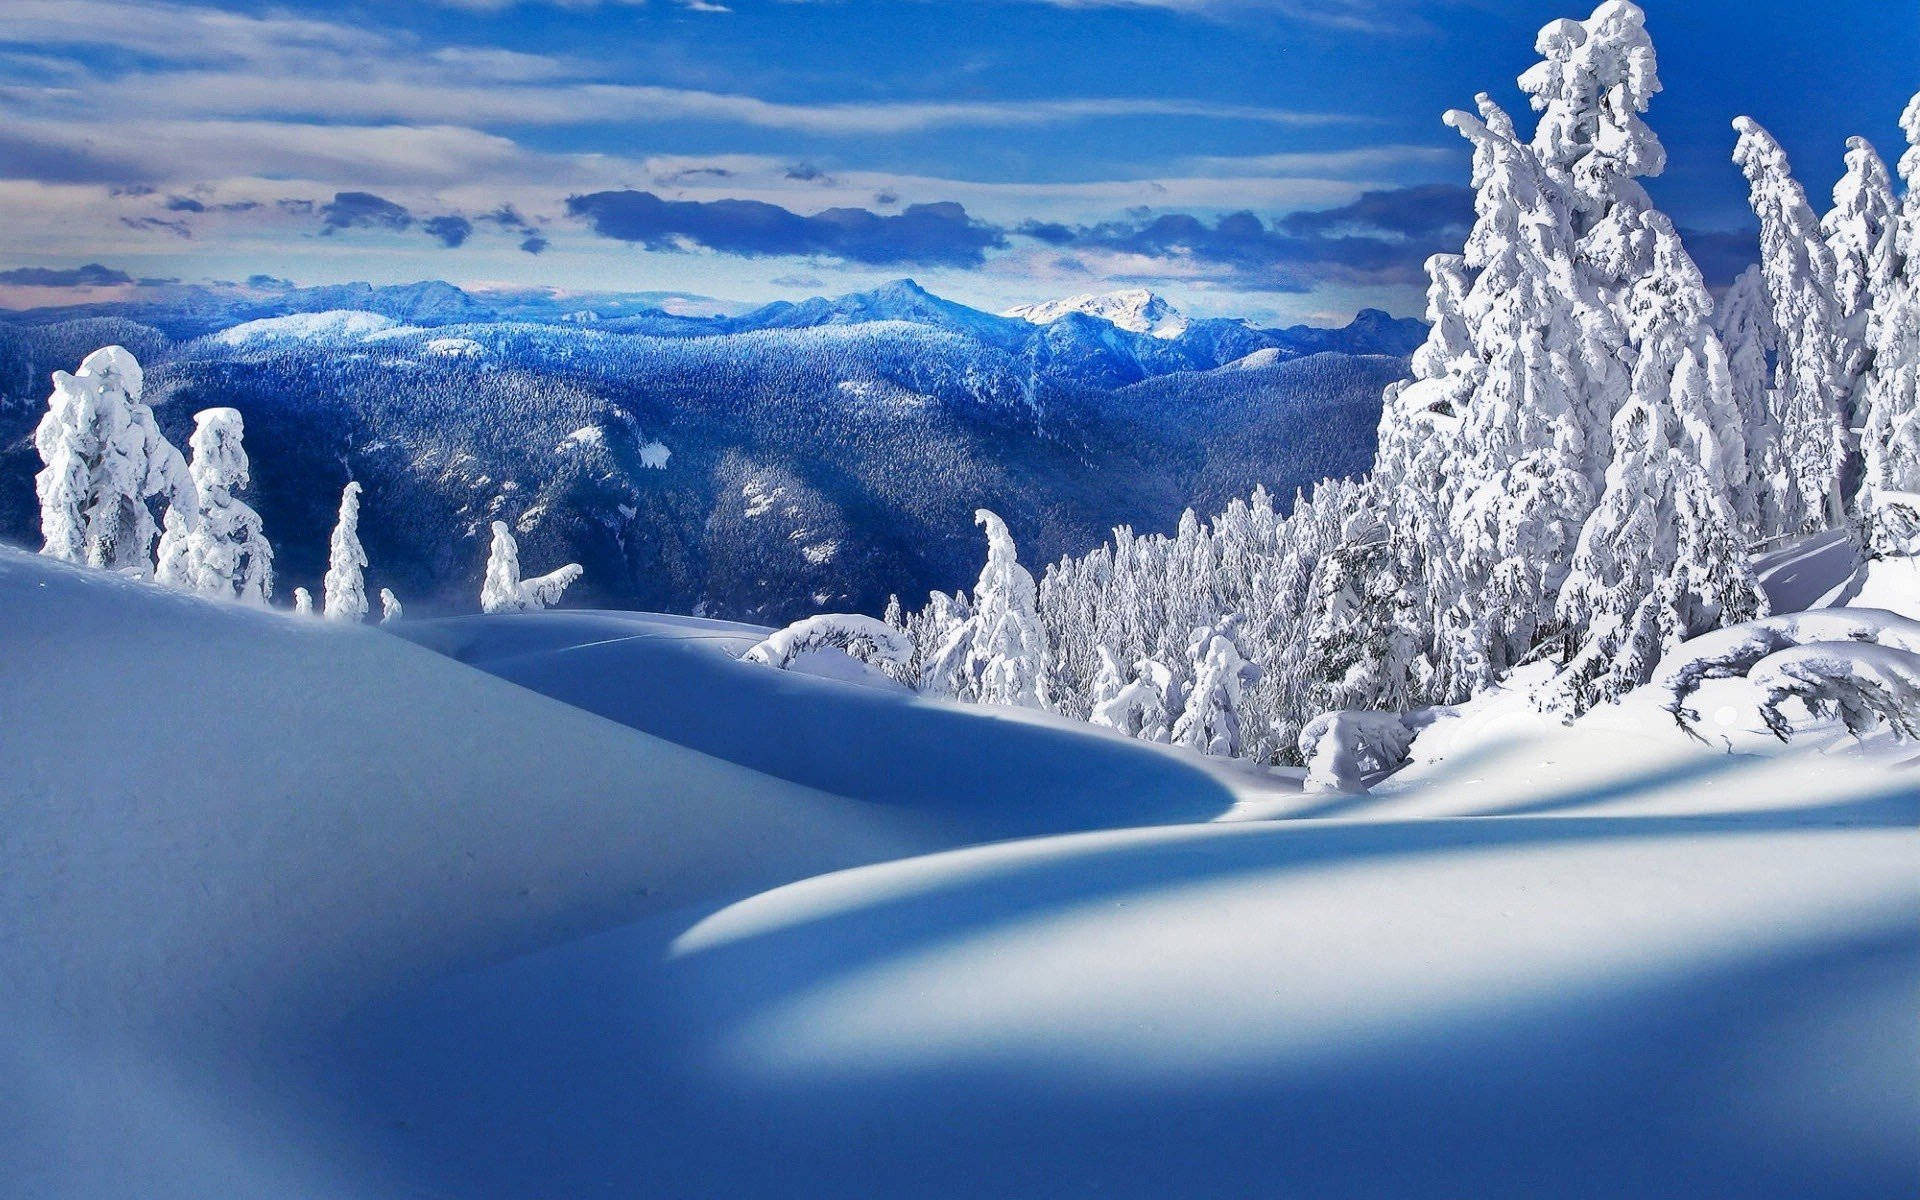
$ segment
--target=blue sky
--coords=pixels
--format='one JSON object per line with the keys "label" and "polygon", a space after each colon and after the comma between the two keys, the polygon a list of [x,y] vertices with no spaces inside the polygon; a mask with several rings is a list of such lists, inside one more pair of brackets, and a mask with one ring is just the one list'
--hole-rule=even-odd
{"label": "blue sky", "polygon": [[[1485,89],[1513,109],[1538,26],[1585,9],[1552,0],[652,0],[419,0],[413,3],[150,3],[143,0],[5,0],[0,22],[0,303],[15,306],[130,293],[140,280],[451,281],[476,288],[547,285],[570,291],[684,291],[737,303],[858,288],[908,274],[940,293],[993,309],[1073,292],[1148,284],[1191,311],[1279,320],[1342,320],[1363,304],[1418,312],[1420,259],[1459,242],[1468,155],[1438,116]],[[1673,162],[1654,188],[1712,273],[1738,262],[1747,215],[1727,122],[1747,111],[1780,136],[1818,202],[1838,171],[1845,136],[1862,132],[1894,158],[1898,109],[1920,82],[1920,16],[1913,1],[1653,0],[1647,6],[1666,88],[1649,115]]]}

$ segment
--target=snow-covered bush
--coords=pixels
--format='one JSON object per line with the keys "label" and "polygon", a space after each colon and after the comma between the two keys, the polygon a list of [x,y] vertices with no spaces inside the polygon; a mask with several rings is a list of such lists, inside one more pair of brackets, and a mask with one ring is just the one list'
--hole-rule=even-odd
{"label": "snow-covered bush", "polygon": [[141,402],[144,376],[136,357],[120,346],[107,346],[88,355],[75,373],[56,372],[48,411],[35,432],[35,445],[45,468],[35,476],[46,556],[146,577],[153,574],[156,525],[149,501],[157,498],[179,513],[179,524],[190,528],[197,507],[193,480],[183,457],[161,434],[149,408]]}
{"label": "snow-covered bush", "polygon": [[522,579],[517,544],[505,522],[495,521],[492,525],[492,541],[481,594],[482,611],[488,613],[527,612],[550,608],[559,601],[566,588],[582,576],[583,570],[579,564],[568,564],[550,573],[531,579]]}
{"label": "snow-covered bush", "polygon": [[742,660],[781,669],[787,668],[801,655],[816,650],[837,650],[901,683],[910,681],[913,646],[906,634],[880,620],[857,614],[820,614],[794,623],[774,633],[744,652]]}
{"label": "snow-covered bush", "polygon": [[344,487],[337,520],[330,542],[329,567],[323,580],[324,616],[330,620],[359,622],[366,616],[369,606],[365,591],[363,571],[368,562],[357,535],[361,484],[350,480]]}
{"label": "snow-covered bush", "polygon": [[1319,714],[1305,725],[1299,737],[1299,752],[1308,769],[1303,786],[1308,791],[1355,793],[1366,791],[1372,780],[1406,763],[1416,732],[1401,714],[1362,710],[1344,710]]}
{"label": "snow-covered bush", "polygon": [[1094,703],[1089,719],[1091,723],[1115,729],[1131,737],[1162,743],[1173,741],[1173,713],[1171,704],[1175,686],[1173,674],[1165,665],[1151,659],[1142,659],[1136,662],[1132,679],[1117,685],[1111,694]]}
{"label": "snow-covered bush", "polygon": [[1814,714],[1836,716],[1856,736],[1882,720],[1904,735],[1914,735],[1920,719],[1920,622],[1882,610],[1841,608],[1780,615],[1722,629],[1685,643],[1661,662],[1654,681],[1662,705],[1686,731],[1694,734],[1701,717],[1687,702],[1706,680],[1743,677],[1760,692],[1759,710],[1770,731],[1785,741],[1792,730],[1780,707],[1789,698],[1799,698]]}
{"label": "snow-covered bush", "polygon": [[189,445],[193,455],[189,471],[196,486],[197,516],[190,521],[181,518],[177,510],[169,510],[159,547],[157,577],[160,582],[204,595],[264,604],[272,597],[272,548],[264,536],[260,514],[233,494],[249,485],[250,464],[244,447],[242,415],[232,408],[215,408],[198,412]]}

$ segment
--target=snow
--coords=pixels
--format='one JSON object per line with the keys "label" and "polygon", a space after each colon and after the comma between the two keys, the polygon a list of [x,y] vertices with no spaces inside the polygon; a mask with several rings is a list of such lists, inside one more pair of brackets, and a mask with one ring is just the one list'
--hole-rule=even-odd
{"label": "snow", "polygon": [[1025,320],[1038,325],[1050,324],[1071,313],[1081,313],[1107,321],[1119,329],[1169,340],[1181,337],[1189,327],[1188,320],[1161,297],[1147,289],[1128,289],[1102,294],[1083,294],[1059,300],[1011,308],[1000,315]]}
{"label": "snow", "polygon": [[484,346],[470,338],[448,337],[428,339],[423,348],[427,353],[443,357],[461,359],[475,359],[483,357],[486,352]]}
{"label": "snow", "polygon": [[381,314],[360,310],[330,310],[316,313],[303,313],[245,322],[211,335],[211,340],[218,344],[239,347],[252,342],[275,340],[315,340],[363,338],[376,334],[392,334],[414,331]]}
{"label": "snow", "polygon": [[649,469],[665,469],[671,455],[671,450],[663,442],[651,441],[640,447],[639,455],[642,466]]}
{"label": "snow", "polygon": [[[0,773],[9,803],[0,883],[2,1161],[28,1166],[8,1181],[26,1195],[724,1195],[1876,1196],[1902,1194],[1920,1169],[1920,1029],[1920,799],[1885,767],[1887,745],[1787,748],[1753,728],[1739,755],[1701,749],[1652,703],[1599,707],[1569,728],[1538,715],[1518,685],[1458,708],[1415,742],[1415,764],[1366,796],[1301,795],[1291,780],[1024,709],[966,707],[734,661],[768,631],[698,618],[558,611],[403,622],[391,633],[220,604],[13,551],[0,551],[8,652],[0,657]],[[143,719],[110,753],[71,754],[71,731],[120,708]]]}

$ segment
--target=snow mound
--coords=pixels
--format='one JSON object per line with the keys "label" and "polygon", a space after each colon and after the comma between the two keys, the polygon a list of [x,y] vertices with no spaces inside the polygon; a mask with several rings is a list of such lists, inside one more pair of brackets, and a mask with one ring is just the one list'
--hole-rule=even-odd
{"label": "snow mound", "polygon": [[1157,294],[1145,289],[1127,289],[1105,294],[1085,294],[1048,302],[1011,308],[1000,315],[1042,325],[1050,324],[1071,313],[1081,313],[1108,321],[1119,329],[1169,340],[1181,337],[1189,327],[1188,319]]}
{"label": "snow mound", "polygon": [[294,340],[345,340],[410,331],[391,318],[377,313],[359,310],[330,310],[316,313],[306,313],[249,321],[211,335],[214,343],[237,347],[256,342]]}
{"label": "snow mound", "polygon": [[666,910],[928,845],[897,814],[807,790],[634,731],[494,679],[378,631],[210,601],[0,548],[0,605],[7,636],[0,669],[0,776],[5,782],[4,834],[0,839],[0,999],[0,1150],[10,1195],[335,1194],[308,1176],[336,1157],[324,1143],[282,1159],[287,1129],[305,1126],[283,1050],[394,988]]}

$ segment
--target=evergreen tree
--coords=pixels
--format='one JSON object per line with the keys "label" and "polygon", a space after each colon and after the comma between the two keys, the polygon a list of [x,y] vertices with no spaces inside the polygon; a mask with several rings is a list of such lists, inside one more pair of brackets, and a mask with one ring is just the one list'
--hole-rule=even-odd
{"label": "evergreen tree", "polygon": [[190,473],[195,484],[198,512],[191,522],[182,519],[176,510],[169,510],[159,549],[158,581],[200,594],[264,605],[272,595],[272,548],[263,535],[260,515],[233,494],[250,483],[250,464],[244,448],[242,415],[232,408],[216,408],[198,412],[189,446],[192,453]]}
{"label": "evergreen tree", "polygon": [[1794,179],[1785,153],[1769,133],[1750,118],[1740,116],[1733,124],[1739,135],[1734,157],[1749,181],[1751,206],[1760,220],[1762,261],[1777,335],[1774,398],[1784,462],[1791,487],[1783,505],[1790,527],[1840,524],[1846,513],[1849,487],[1863,471],[1856,468],[1846,381],[1847,356],[1839,331],[1834,260],[1800,185]]}
{"label": "evergreen tree", "polygon": [[361,484],[350,480],[344,487],[337,520],[330,542],[329,566],[323,581],[324,617],[329,620],[360,622],[368,612],[363,573],[367,560],[357,535]]}
{"label": "evergreen tree", "polygon": [[35,445],[45,468],[35,476],[44,542],[43,555],[147,578],[153,574],[156,527],[149,500],[162,499],[182,526],[191,526],[197,506],[193,481],[182,455],[161,436],[150,409],[140,401],[145,377],[135,357],[121,346],[108,346],[88,355],[75,373],[56,372],[48,410],[35,432]]}
{"label": "evergreen tree", "polygon": [[482,610],[486,613],[513,613],[537,611],[551,607],[557,603],[567,588],[583,575],[583,567],[571,563],[545,575],[530,579],[522,579],[517,542],[505,522],[492,522],[492,540],[481,593]]}
{"label": "evergreen tree", "polygon": [[1876,546],[1887,553],[1920,553],[1920,94],[1916,94],[1903,112],[1901,123],[1909,144],[1898,164],[1906,191],[1889,240],[1892,258],[1883,275],[1870,275],[1871,299],[1867,337],[1873,354],[1861,388],[1867,411],[1865,465],[1873,505],[1872,535]]}

